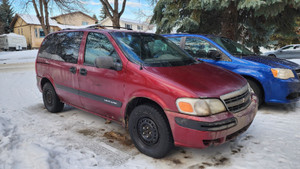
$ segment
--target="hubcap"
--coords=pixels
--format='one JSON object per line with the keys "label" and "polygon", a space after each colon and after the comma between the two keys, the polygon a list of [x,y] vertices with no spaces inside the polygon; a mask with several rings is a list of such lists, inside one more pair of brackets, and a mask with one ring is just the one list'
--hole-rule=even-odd
{"label": "hubcap", "polygon": [[158,142],[158,132],[157,127],[154,121],[149,118],[141,118],[138,122],[138,134],[141,139],[144,143],[148,145],[152,145]]}

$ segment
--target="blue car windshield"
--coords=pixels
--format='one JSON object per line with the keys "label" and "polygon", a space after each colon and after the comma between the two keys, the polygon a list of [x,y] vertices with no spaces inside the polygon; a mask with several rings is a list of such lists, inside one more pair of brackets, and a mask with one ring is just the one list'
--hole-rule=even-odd
{"label": "blue car windshield", "polygon": [[251,51],[241,44],[238,43],[231,40],[227,38],[221,37],[211,37],[210,39],[212,40],[224,49],[228,51],[231,54],[235,56],[240,56],[257,55]]}
{"label": "blue car windshield", "polygon": [[169,40],[159,35],[153,34],[142,33],[132,32],[112,32],[111,34],[117,42],[127,57],[130,61],[148,66],[155,67],[163,67],[180,66],[193,64],[198,63],[194,58],[181,49],[175,44]]}

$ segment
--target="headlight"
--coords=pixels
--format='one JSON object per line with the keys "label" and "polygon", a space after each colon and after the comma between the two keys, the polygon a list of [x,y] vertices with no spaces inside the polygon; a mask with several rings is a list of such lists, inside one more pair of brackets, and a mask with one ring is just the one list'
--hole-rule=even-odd
{"label": "headlight", "polygon": [[218,99],[202,99],[184,98],[180,98],[176,100],[176,104],[179,111],[180,112],[186,114],[198,116],[207,116],[213,114],[215,114],[221,112],[226,111],[226,109],[223,103]]}
{"label": "headlight", "polygon": [[293,71],[289,69],[273,68],[271,70],[274,77],[280,79],[286,79],[293,78],[295,77]]}

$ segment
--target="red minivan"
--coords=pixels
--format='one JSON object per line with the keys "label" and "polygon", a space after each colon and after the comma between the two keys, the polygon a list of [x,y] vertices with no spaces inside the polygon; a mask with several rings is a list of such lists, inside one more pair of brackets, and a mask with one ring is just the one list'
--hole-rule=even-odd
{"label": "red minivan", "polygon": [[214,66],[207,63],[196,61],[192,57],[169,40],[159,35],[123,30],[101,29],[83,29],[81,30],[65,30],[49,34],[42,43],[36,61],[37,84],[43,95],[44,104],[48,111],[55,113],[62,111],[65,103],[114,121],[121,124],[128,129],[133,142],[140,152],[155,158],[162,158],[171,150],[174,145],[179,146],[202,148],[223,143],[232,139],[247,129],[253,120],[257,111],[257,98],[253,93],[246,80],[239,75],[219,67]]}

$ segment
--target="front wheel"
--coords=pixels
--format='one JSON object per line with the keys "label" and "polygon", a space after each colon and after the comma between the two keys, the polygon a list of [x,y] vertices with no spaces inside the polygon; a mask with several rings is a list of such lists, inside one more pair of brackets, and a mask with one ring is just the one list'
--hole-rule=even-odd
{"label": "front wheel", "polygon": [[166,118],[161,110],[155,106],[146,104],[144,105],[140,105],[133,110],[129,117],[129,122],[128,126],[130,135],[132,140],[134,144],[140,152],[145,154],[154,158],[161,158],[167,155],[167,154],[172,148],[174,144],[173,139],[169,125]]}
{"label": "front wheel", "polygon": [[258,106],[260,106],[263,102],[263,92],[261,88],[254,80],[248,79],[247,80],[248,82],[251,88],[252,88],[258,99]]}
{"label": "front wheel", "polygon": [[64,106],[64,103],[61,102],[55,91],[53,87],[50,83],[46,83],[43,88],[43,99],[44,105],[49,112],[56,113],[62,111]]}

